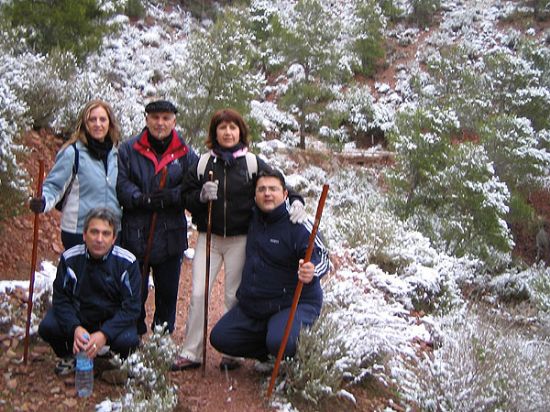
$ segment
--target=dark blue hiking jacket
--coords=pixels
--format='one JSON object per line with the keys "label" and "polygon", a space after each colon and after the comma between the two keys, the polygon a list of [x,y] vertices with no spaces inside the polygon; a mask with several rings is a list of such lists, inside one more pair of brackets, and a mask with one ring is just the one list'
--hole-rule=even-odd
{"label": "dark blue hiking jacket", "polygon": [[94,259],[88,254],[85,244],[80,244],[67,250],[62,254],[53,285],[53,311],[64,333],[68,336],[73,336],[77,326],[82,326],[89,330],[100,330],[106,335],[108,343],[130,326],[135,325],[141,310],[141,277],[137,261],[134,255],[128,251],[118,246],[114,246],[108,254],[100,259]]}
{"label": "dark blue hiking jacket", "polygon": [[[298,264],[300,259],[305,257],[312,226],[310,221],[300,224],[293,224],[289,219],[287,208],[289,203],[285,202],[269,214],[265,214],[255,206],[247,237],[246,258],[240,286],[237,292],[239,305],[247,315],[260,319],[268,317],[281,310],[291,306],[294,294],[298,281]],[[330,265],[327,251],[317,235],[311,261],[315,266],[315,276],[309,284],[304,284],[301,295],[300,303],[307,303],[317,307],[320,312],[323,298],[320,282],[320,278],[328,272]]]}
{"label": "dark blue hiking jacket", "polygon": [[[186,145],[183,139],[174,130],[170,144],[164,153],[158,158],[148,141],[146,128],[141,134],[123,143],[119,149],[119,160],[117,186],[117,193],[120,203],[123,208],[122,225],[122,245],[136,255],[139,260],[143,260],[147,243],[152,214],[156,212],[156,223],[151,253],[149,259],[149,264],[158,264],[169,258],[182,255],[188,246],[187,239],[187,222],[184,210],[185,206],[182,197],[182,181],[189,168],[199,160],[196,153]],[[159,189],[162,171],[166,166],[167,172],[165,189],[171,192],[172,201],[169,207],[154,211],[146,209],[139,204],[139,198],[144,194],[150,194]]]}

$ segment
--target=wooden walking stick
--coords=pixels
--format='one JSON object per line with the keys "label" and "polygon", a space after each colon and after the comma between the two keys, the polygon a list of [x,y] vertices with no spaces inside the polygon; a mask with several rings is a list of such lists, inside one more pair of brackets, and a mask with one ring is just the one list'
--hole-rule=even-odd
{"label": "wooden walking stick", "polygon": [[[157,215],[156,211],[152,214],[151,218],[149,232],[145,251],[143,264],[142,271],[142,279],[146,279],[145,276],[148,276],[149,268],[149,260],[153,242],[155,229],[156,225]],[[161,172],[161,176],[159,184],[159,189],[163,189],[165,186],[167,178],[167,167],[164,167]]]}
{"label": "wooden walking stick", "polygon": [[[303,282],[299,280],[293,297],[293,300],[284,333],[275,363],[267,393],[267,400],[271,397],[272,392],[278,372],[279,368],[290,333],[303,286]],[[321,196],[318,205],[313,227],[309,239],[308,245],[304,259],[304,263],[310,261],[314,246],[316,236],[328,191],[329,187],[327,183],[323,187]]]}
{"label": "wooden walking stick", "polygon": [[[37,248],[39,225],[39,213],[35,213],[34,220],[33,245],[32,249],[31,264],[27,309],[26,329],[24,347],[24,363],[27,364],[28,358],[29,337],[30,331],[30,326],[32,314],[33,298],[34,284],[37,255]],[[44,161],[39,159],[39,172],[37,186],[36,197],[42,197],[42,190],[44,175]]]}
{"label": "wooden walking stick", "polygon": [[[210,262],[210,258],[212,223],[212,200],[209,200],[208,203],[207,222],[206,245],[206,263],[204,295],[204,315],[203,338],[203,348],[202,369],[202,373],[203,377],[205,376],[206,360],[207,332],[208,317],[209,295],[209,282]],[[209,171],[209,181],[213,182],[213,171]]]}

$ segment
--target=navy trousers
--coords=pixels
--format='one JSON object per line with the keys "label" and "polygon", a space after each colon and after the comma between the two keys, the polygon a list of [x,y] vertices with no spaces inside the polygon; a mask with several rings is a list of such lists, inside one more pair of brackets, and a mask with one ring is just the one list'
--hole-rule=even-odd
{"label": "navy trousers", "polygon": [[[50,344],[57,356],[62,358],[67,357],[73,354],[73,350],[74,335],[68,336],[63,333],[59,324],[51,308],[47,313],[44,319],[40,322],[38,333],[43,340]],[[111,351],[120,354],[121,358],[126,358],[130,352],[139,346],[139,339],[135,325],[126,329],[121,333],[112,341],[107,342]],[[95,326],[83,325],[90,333],[96,332],[99,328],[99,324]]]}
{"label": "navy trousers", "polygon": [[[155,310],[151,327],[153,329],[155,325],[162,325],[166,322],[169,333],[174,332],[178,290],[182,259],[181,255],[170,258],[159,264],[151,265],[155,294]],[[147,331],[147,327],[145,322],[146,316],[145,303],[147,299],[149,288],[149,278],[148,274],[142,274],[142,307],[140,316],[137,323],[138,334],[143,336]],[[140,267],[143,267],[143,262],[140,262]]]}
{"label": "navy trousers", "polygon": [[[290,308],[284,309],[264,319],[253,318],[244,313],[238,304],[223,316],[213,328],[210,335],[210,342],[215,349],[222,353],[237,357],[253,358],[263,361],[267,360],[269,354],[277,356],[283,337],[290,310]],[[291,357],[295,355],[297,342],[301,328],[311,326],[319,315],[318,307],[307,304],[298,304],[293,323],[284,353],[284,357]]]}

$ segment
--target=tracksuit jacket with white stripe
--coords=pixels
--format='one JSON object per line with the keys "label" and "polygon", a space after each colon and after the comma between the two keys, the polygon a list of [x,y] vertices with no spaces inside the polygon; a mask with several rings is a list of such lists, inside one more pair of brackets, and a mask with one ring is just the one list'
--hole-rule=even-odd
{"label": "tracksuit jacket with white stripe", "polygon": [[[255,206],[247,237],[246,254],[246,260],[242,276],[241,284],[237,292],[238,304],[246,314],[254,318],[263,319],[291,306],[298,279],[298,267],[299,259],[304,258],[307,248],[312,226],[310,221],[300,224],[294,224],[290,221],[288,213],[288,202],[284,203],[266,215]],[[301,295],[300,303],[307,303],[321,309],[323,299],[323,295],[319,279],[328,272],[330,264],[326,248],[317,235],[311,259],[315,266],[315,276],[309,284],[304,284]]]}
{"label": "tracksuit jacket with white stripe", "polygon": [[88,329],[98,329],[105,334],[109,342],[130,326],[135,325],[141,310],[141,300],[140,296],[141,278],[138,264],[134,255],[125,249],[115,245],[109,253],[100,259],[95,259],[88,254],[85,244],[80,244],[67,250],[62,254],[53,285],[53,307],[54,313],[62,330],[66,336],[73,336],[77,326],[81,325]]}

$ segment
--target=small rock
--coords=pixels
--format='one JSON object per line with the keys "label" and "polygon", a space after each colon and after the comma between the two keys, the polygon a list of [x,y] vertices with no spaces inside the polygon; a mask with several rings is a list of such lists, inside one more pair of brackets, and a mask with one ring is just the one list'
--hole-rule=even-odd
{"label": "small rock", "polygon": [[50,390],[51,395],[52,394],[57,394],[61,393],[61,388],[58,386],[56,386],[54,387]]}
{"label": "small rock", "polygon": [[18,382],[16,378],[12,379],[9,379],[6,383],[6,384],[9,389],[14,390],[17,388]]}

